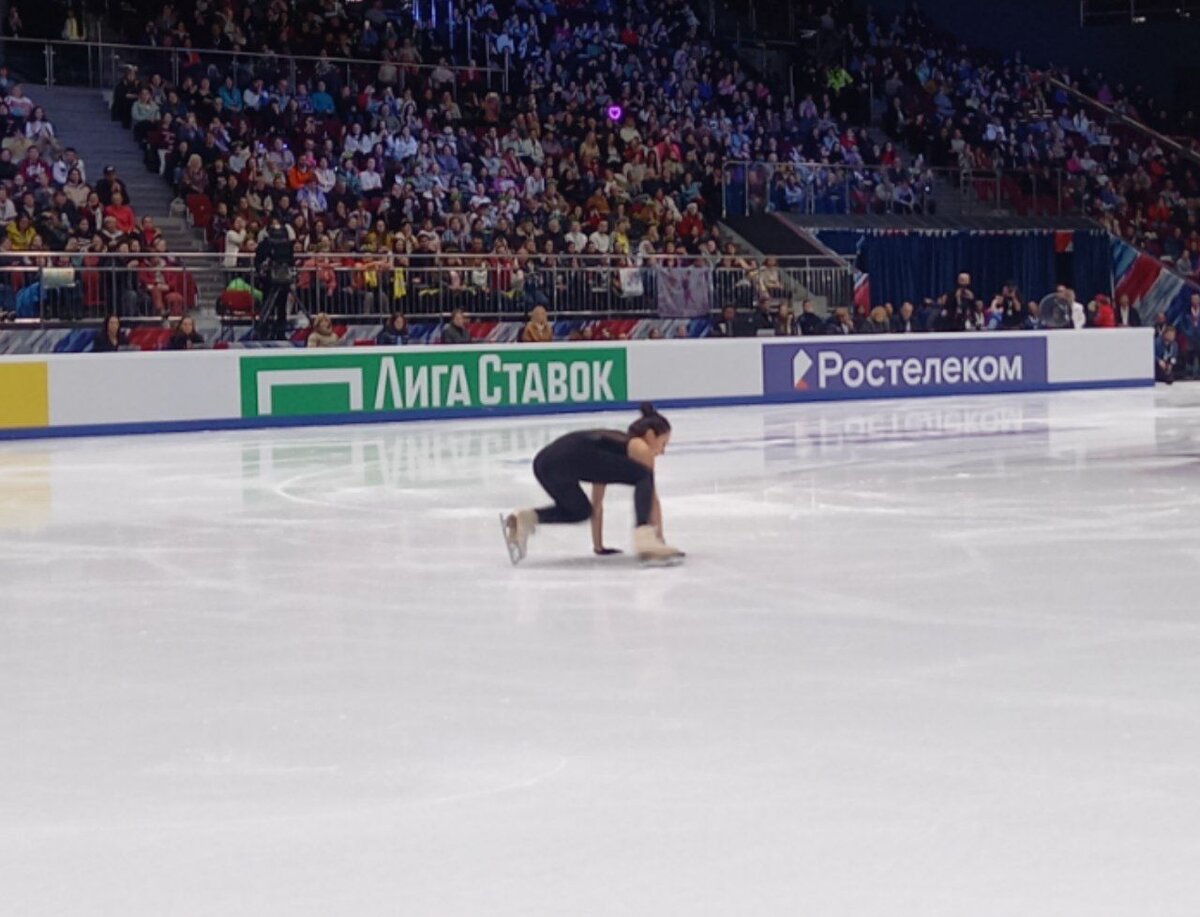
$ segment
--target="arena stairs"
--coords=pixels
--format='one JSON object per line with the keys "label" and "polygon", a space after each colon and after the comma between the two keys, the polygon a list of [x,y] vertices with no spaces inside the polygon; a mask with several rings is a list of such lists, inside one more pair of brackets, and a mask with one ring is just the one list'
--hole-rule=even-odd
{"label": "arena stairs", "polygon": [[[104,168],[112,164],[129,189],[132,205],[139,218],[146,215],[152,216],[165,237],[172,252],[202,252],[207,250],[202,236],[189,225],[184,217],[171,215],[172,191],[163,177],[146,169],[140,150],[131,133],[110,118],[107,95],[96,89],[36,86],[30,92],[37,104],[44,106],[61,143],[75,148],[86,165],[88,181],[93,184],[102,177]],[[212,313],[224,285],[221,271],[214,260],[213,265],[195,269],[193,273],[198,289],[197,307],[204,313]]]}

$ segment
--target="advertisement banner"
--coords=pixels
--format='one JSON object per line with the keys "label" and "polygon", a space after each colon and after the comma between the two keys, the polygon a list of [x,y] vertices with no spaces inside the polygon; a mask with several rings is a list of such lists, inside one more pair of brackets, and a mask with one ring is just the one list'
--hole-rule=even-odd
{"label": "advertisement banner", "polygon": [[765,345],[763,352],[764,393],[767,398],[801,400],[984,393],[1040,389],[1047,386],[1047,350],[1045,337],[1008,336],[998,333],[968,338],[926,336],[850,342],[843,338],[814,338],[802,343]]}
{"label": "advertisement banner", "polygon": [[278,356],[248,356],[240,358],[241,417],[245,418],[418,411],[445,411],[499,408],[601,404],[628,401],[627,360],[624,348],[557,349],[553,350],[510,347],[493,350],[426,350],[406,352],[351,352]]}

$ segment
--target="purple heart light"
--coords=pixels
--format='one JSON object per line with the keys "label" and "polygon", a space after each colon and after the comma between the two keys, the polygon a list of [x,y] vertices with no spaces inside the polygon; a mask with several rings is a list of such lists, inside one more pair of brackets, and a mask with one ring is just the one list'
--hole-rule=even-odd
{"label": "purple heart light", "polygon": [[613,105],[608,107],[607,111],[607,115],[610,120],[615,122],[621,120],[623,113],[622,107],[618,105]]}

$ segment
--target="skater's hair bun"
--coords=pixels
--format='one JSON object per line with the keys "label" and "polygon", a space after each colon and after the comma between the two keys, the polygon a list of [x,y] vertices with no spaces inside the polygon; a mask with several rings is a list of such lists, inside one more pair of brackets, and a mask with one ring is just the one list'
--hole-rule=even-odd
{"label": "skater's hair bun", "polygon": [[641,437],[652,430],[656,435],[661,436],[671,431],[671,425],[664,416],[660,414],[652,403],[646,402],[640,405],[641,417],[630,425],[628,432],[631,437]]}

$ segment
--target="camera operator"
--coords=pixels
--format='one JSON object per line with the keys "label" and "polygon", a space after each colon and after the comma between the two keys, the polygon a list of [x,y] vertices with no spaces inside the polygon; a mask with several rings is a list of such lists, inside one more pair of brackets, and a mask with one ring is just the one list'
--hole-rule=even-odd
{"label": "camera operator", "polygon": [[258,324],[257,335],[260,339],[286,339],[288,328],[288,302],[294,278],[295,256],[295,242],[292,228],[284,225],[278,215],[273,215],[267,228],[260,238],[255,257],[255,264],[264,286],[264,301]]}

